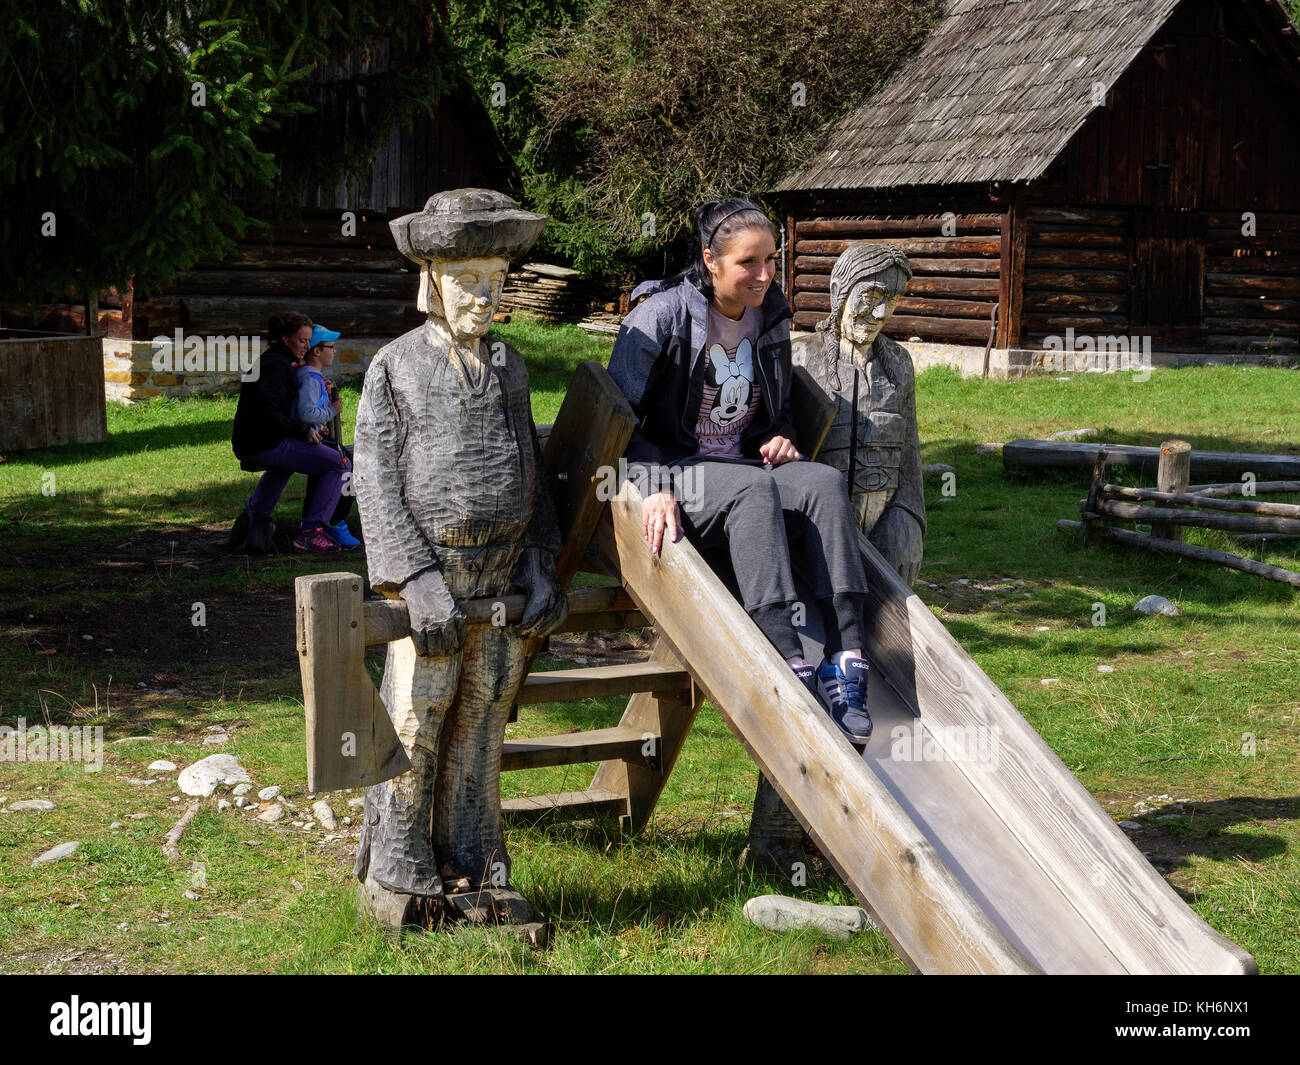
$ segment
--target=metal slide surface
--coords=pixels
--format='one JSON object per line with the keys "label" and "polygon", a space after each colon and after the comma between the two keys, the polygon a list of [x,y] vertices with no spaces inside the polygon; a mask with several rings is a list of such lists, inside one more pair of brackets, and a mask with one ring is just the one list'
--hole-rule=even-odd
{"label": "metal slide surface", "polygon": [[[636,555],[648,555],[639,533],[639,500],[626,494],[614,503],[614,521],[625,584],[757,762],[909,963],[921,971],[1040,971],[1046,973],[1250,973],[1255,960],[1202,921],[1158,874],[925,606],[863,539],[871,595],[866,654],[871,664],[869,703],[875,730],[862,755],[854,751],[812,699],[790,694],[790,670],[686,541],[665,546],[663,557],[646,566]],[[978,936],[978,921],[929,927],[927,913],[894,889],[902,886],[941,907],[972,908],[987,917],[986,935],[995,956],[1024,959],[1020,969],[970,960],[967,936]],[[908,822],[932,850],[939,871],[888,861],[895,839],[908,834]],[[801,634],[811,661],[821,660],[820,635],[814,607]],[[742,692],[726,671],[759,670],[759,684]],[[754,691],[771,691],[770,705],[760,706]],[[943,889],[945,868],[961,887]],[[950,965],[945,935],[958,940]],[[907,859],[927,848],[911,846]],[[880,835],[862,843],[861,832]]]}

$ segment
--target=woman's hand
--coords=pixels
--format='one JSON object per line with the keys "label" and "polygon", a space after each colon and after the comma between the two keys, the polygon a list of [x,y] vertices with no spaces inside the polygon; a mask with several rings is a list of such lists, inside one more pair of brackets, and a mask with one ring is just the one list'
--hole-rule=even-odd
{"label": "woman's hand", "polygon": [[310,427],[305,435],[305,442],[314,445],[321,444],[321,436],[319,432],[315,427]]}
{"label": "woman's hand", "polygon": [[680,511],[675,497],[669,492],[664,491],[648,496],[643,503],[643,535],[655,555],[660,553],[664,532],[668,532],[672,542],[676,542],[681,539],[680,522]]}
{"label": "woman's hand", "polygon": [[787,462],[800,460],[802,456],[790,440],[782,436],[774,436],[758,450],[766,465],[775,467]]}

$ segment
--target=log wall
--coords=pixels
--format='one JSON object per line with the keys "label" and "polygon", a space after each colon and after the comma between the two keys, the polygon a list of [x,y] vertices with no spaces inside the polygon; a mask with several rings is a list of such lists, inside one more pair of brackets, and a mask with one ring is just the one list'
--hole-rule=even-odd
{"label": "log wall", "polygon": [[835,261],[848,244],[859,239],[895,244],[908,255],[914,273],[906,294],[885,327],[885,335],[905,341],[911,337],[961,343],[984,343],[989,336],[990,314],[998,302],[1001,252],[1001,217],[991,211],[954,213],[946,236],[943,213],[839,217],[820,217],[794,222],[792,303],[795,329],[812,329],[830,313],[829,280]]}

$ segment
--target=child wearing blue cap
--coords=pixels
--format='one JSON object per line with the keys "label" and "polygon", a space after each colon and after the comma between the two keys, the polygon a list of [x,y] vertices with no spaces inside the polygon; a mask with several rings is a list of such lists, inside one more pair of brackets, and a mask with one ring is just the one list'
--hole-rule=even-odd
{"label": "child wearing blue cap", "polygon": [[[313,327],[309,349],[297,371],[298,389],[294,412],[295,420],[304,427],[310,427],[319,442],[340,452],[346,469],[351,469],[350,449],[345,448],[337,429],[332,430],[342,409],[342,403],[334,383],[325,381],[321,370],[332,365],[335,357],[334,343],[342,335],[317,323]],[[324,532],[344,549],[357,548],[361,544],[351,533],[345,521],[346,514],[351,508],[351,496],[345,493]]]}

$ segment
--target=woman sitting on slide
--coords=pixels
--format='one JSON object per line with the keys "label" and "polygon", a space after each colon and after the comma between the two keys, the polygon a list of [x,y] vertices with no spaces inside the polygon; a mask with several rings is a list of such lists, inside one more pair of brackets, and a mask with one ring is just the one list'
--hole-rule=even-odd
{"label": "woman sitting on slide", "polygon": [[324,445],[315,426],[299,426],[293,418],[298,386],[294,369],[310,347],[314,324],[304,315],[292,312],[273,316],[269,322],[268,342],[252,372],[241,386],[232,437],[232,448],[242,464],[266,468],[230,535],[233,546],[246,537],[250,553],[269,553],[274,526],[271,514],[286,484],[295,472],[315,476],[315,486],[308,499],[305,518],[293,544],[294,550],[326,554],[340,549],[324,530],[340,500],[346,466],[340,452]]}
{"label": "woman sitting on slide", "polygon": [[[695,212],[694,233],[700,251],[688,268],[668,280],[645,282],[632,293],[633,309],[622,324],[608,368],[630,403],[638,421],[627,451],[629,476],[643,488],[645,540],[657,554],[665,532],[675,542],[683,532],[698,548],[726,544],[746,610],[809,690],[824,697],[832,718],[853,744],[865,744],[872,729],[866,706],[867,664],[861,654],[863,612],[867,589],[854,519],[841,475],[829,466],[804,461],[795,444],[790,407],[792,373],[788,301],[773,282],[776,251],[773,226],[763,211],[749,200],[707,202]],[[806,662],[793,618],[796,596],[790,553],[793,540],[807,566],[826,629],[826,658],[818,667]]]}

